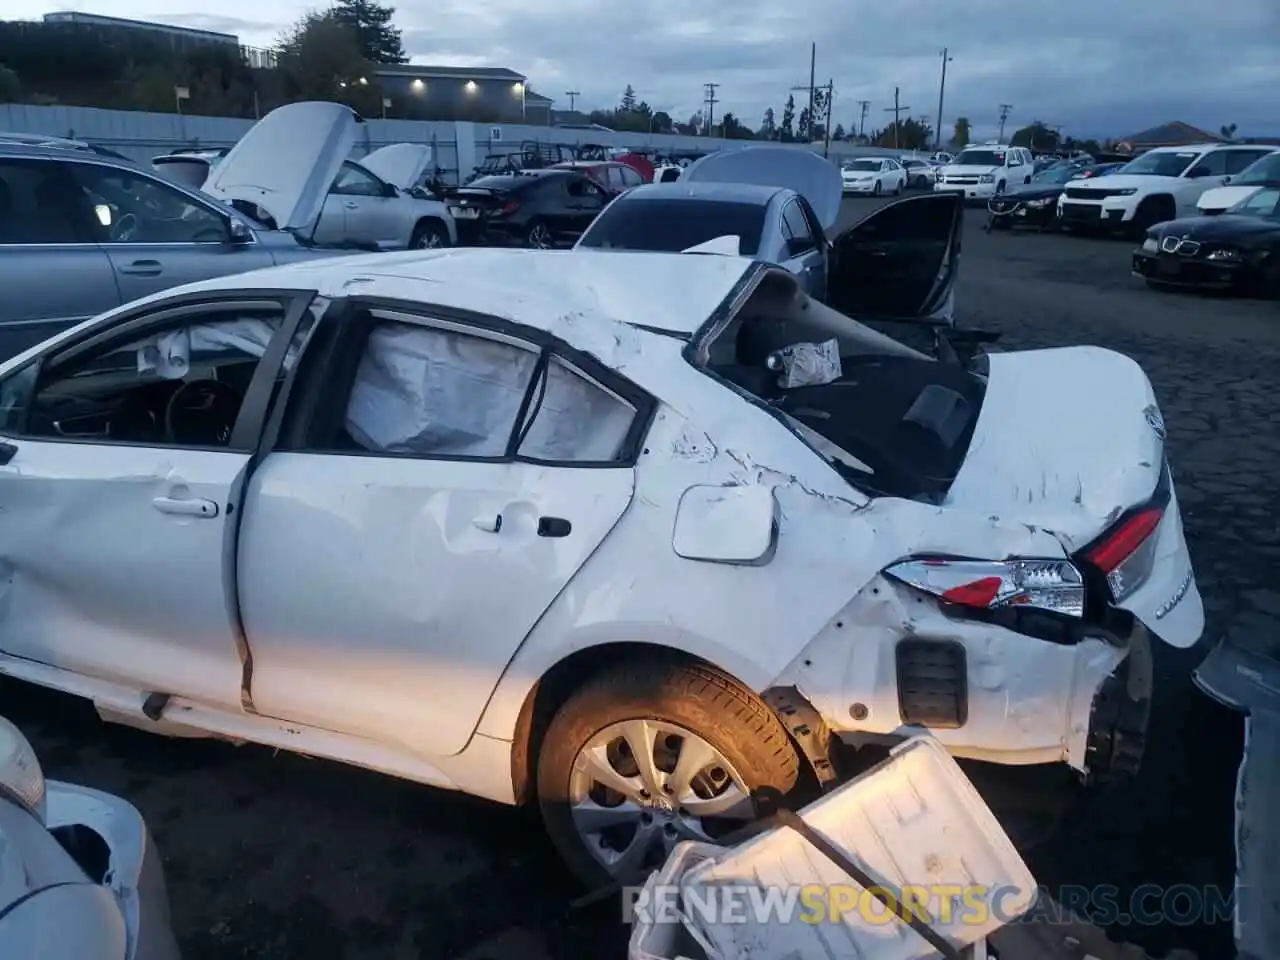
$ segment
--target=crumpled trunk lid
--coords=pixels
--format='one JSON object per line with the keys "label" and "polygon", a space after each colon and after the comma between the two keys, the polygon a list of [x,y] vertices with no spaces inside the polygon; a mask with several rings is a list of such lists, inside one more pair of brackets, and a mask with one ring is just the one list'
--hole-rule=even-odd
{"label": "crumpled trunk lid", "polygon": [[[968,453],[942,505],[1032,525],[1055,534],[1068,553],[1076,553],[1109,530],[1126,511],[1150,500],[1165,470],[1164,426],[1151,384],[1139,365],[1127,356],[1102,348],[1086,346],[989,355],[988,386]],[[1204,627],[1203,611],[1183,533],[1176,495],[1173,490],[1157,531],[1156,558],[1149,579],[1121,604],[1166,642],[1182,648],[1196,643]]]}

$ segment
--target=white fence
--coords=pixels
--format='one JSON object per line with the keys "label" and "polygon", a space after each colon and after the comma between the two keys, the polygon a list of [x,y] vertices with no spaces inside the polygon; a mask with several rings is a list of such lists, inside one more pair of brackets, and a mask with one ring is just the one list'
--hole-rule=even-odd
{"label": "white fence", "polygon": [[[369,119],[364,126],[364,141],[358,148],[358,155],[391,143],[411,142],[432,144],[438,174],[447,182],[456,182],[460,169],[467,176],[488,153],[509,153],[528,142],[574,146],[588,143],[608,146],[707,151],[752,143],[747,141],[714,138],[517,125],[443,121],[422,121]],[[230,147],[254,124],[249,119],[107,110],[93,108],[0,104],[0,131],[31,133],[88,140],[142,162],[178,147]],[[899,152],[839,143],[831,144],[830,155],[835,158],[858,155],[895,154]],[[821,150],[821,145],[796,144],[793,148]]]}

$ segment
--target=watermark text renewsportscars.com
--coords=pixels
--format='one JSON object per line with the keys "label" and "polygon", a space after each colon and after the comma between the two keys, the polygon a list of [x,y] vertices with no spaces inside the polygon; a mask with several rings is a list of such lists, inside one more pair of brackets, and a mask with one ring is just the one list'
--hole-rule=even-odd
{"label": "watermark text renewsportscars.com", "polygon": [[755,885],[710,884],[694,888],[663,884],[652,888],[630,887],[623,889],[623,918],[625,922],[678,923],[682,915],[715,924],[858,923],[877,925],[899,922],[911,915],[931,924],[994,926],[1017,922],[1068,923],[1074,916],[1102,925],[1193,925],[1231,922],[1247,900],[1246,891],[1184,885],[1142,885],[1126,895],[1116,886],[1064,886],[1054,889],[1040,887],[1030,909],[1020,915],[1030,898],[1023,888],[941,884],[872,891],[857,885],[807,885],[763,888]]}

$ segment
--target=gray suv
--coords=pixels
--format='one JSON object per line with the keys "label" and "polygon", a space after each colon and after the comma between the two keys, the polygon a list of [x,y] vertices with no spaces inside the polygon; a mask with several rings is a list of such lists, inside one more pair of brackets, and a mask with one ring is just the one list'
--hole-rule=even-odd
{"label": "gray suv", "polygon": [[211,197],[183,187],[133,163],[88,152],[0,142],[0,317],[0,359],[9,357],[68,326],[116,306],[179,284],[309,258],[350,251],[311,247],[286,231],[268,230]]}

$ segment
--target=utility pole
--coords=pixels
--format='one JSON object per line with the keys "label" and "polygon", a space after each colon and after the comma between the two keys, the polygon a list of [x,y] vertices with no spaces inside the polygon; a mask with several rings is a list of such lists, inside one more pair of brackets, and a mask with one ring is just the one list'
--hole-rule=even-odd
{"label": "utility pole", "polygon": [[831,119],[834,96],[834,83],[833,78],[829,78],[828,84],[826,85],[825,102],[824,139],[824,149],[823,154],[824,158],[829,157],[829,148],[831,140]]}
{"label": "utility pole", "polygon": [[869,109],[870,101],[866,100],[859,100],[860,111],[859,130],[859,139],[862,140],[865,136],[865,122]]}
{"label": "utility pole", "polygon": [[1004,134],[1008,115],[1014,105],[1001,103],[999,107],[1000,112],[999,117],[1000,124],[999,129],[998,139],[1002,144],[1004,141]]}
{"label": "utility pole", "polygon": [[705,127],[707,136],[711,136],[713,131],[714,110],[715,104],[720,101],[716,98],[716,89],[722,84],[708,82],[703,85],[705,91],[704,100],[707,110]]}
{"label": "utility pole", "polygon": [[948,49],[944,48],[941,55],[942,62],[935,141],[935,150],[941,150],[942,142],[943,111],[947,65],[953,59],[949,56]]}
{"label": "utility pole", "polygon": [[812,140],[811,133],[814,117],[813,117],[815,102],[815,81],[816,59],[816,42],[811,44],[811,56],[809,86],[808,110],[807,113],[809,125],[809,130],[806,131],[806,138],[811,141]]}
{"label": "utility pole", "polygon": [[894,103],[894,108],[885,108],[885,112],[890,112],[894,114],[893,131],[894,129],[894,149],[900,149],[900,117],[901,113],[910,111],[911,107],[900,105],[900,88],[895,86]]}
{"label": "utility pole", "polygon": [[576,103],[576,98],[581,95],[579,91],[573,90],[565,91],[565,95],[569,98],[569,111],[570,113],[574,112]]}

